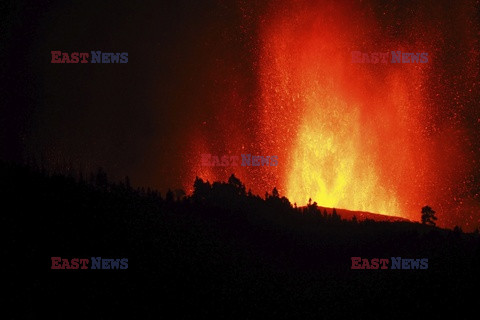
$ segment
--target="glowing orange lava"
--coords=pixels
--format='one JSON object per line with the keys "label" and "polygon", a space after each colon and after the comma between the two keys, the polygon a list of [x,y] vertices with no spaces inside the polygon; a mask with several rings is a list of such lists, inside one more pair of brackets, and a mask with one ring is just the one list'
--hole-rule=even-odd
{"label": "glowing orange lava", "polygon": [[[401,20],[391,11],[375,11],[372,4],[335,1],[272,1],[254,25],[256,39],[251,41],[254,60],[243,74],[241,68],[231,68],[219,59],[209,68],[212,98],[201,111],[201,126],[192,131],[192,144],[186,156],[190,173],[183,179],[189,191],[196,175],[210,181],[225,181],[234,172],[253,193],[261,195],[275,187],[300,207],[311,198],[321,206],[367,211],[399,216],[418,221],[421,207],[432,203],[440,217],[452,208],[458,208],[457,192],[468,198],[464,187],[469,166],[458,166],[473,160],[468,157],[466,146],[455,142],[468,136],[457,120],[457,112],[450,107],[450,101],[457,99],[457,91],[450,88],[444,77],[441,63],[435,60],[444,46],[442,33],[434,22],[425,22],[414,15],[406,15],[410,21]],[[278,167],[200,167],[201,153],[237,155],[248,153],[265,156],[277,155]],[[389,63],[366,64],[352,63],[351,52],[389,52],[396,50],[407,52],[429,52],[430,63],[397,64]],[[474,70],[466,68],[473,58],[464,63],[470,79],[475,79]],[[439,219],[439,224],[448,224],[446,220]]]}
{"label": "glowing orange lava", "polygon": [[[336,207],[406,216],[417,209],[399,200],[408,198],[414,201],[425,195],[419,181],[428,168],[429,160],[421,146],[424,145],[421,126],[422,93],[419,89],[423,83],[422,67],[372,64],[368,65],[352,65],[350,52],[355,50],[388,51],[387,45],[393,50],[402,49],[398,43],[368,43],[368,31],[376,29],[366,21],[348,19],[356,16],[341,6],[331,6],[316,10],[283,10],[272,18],[272,23],[264,27],[264,40],[261,61],[262,108],[263,112],[262,124],[264,141],[276,141],[265,149],[280,154],[285,163],[283,183],[280,187],[291,201],[303,205],[311,198],[321,206]],[[355,25],[361,22],[364,33]]]}

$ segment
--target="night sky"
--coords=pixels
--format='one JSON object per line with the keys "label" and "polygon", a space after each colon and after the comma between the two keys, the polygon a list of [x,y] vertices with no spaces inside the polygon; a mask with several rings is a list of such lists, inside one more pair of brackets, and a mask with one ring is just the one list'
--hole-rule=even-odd
{"label": "night sky", "polygon": [[[0,61],[2,93],[0,116],[0,157],[5,160],[22,162],[33,156],[53,169],[93,171],[102,166],[115,181],[129,175],[134,185],[158,188],[163,193],[169,188],[182,188],[190,192],[196,175],[209,180],[225,180],[233,172],[255,193],[262,195],[275,186],[293,202],[304,205],[309,197],[325,206],[377,212],[418,220],[422,206],[429,204],[437,213],[439,226],[450,227],[458,225],[468,231],[480,225],[480,6],[479,1],[361,1],[128,1],[38,1],[2,2]],[[395,50],[430,53],[427,64],[351,64],[351,51],[384,52]],[[247,153],[279,157],[278,167],[201,167],[201,153],[221,156]],[[52,64],[50,51],[67,52],[128,52],[128,64]]]}

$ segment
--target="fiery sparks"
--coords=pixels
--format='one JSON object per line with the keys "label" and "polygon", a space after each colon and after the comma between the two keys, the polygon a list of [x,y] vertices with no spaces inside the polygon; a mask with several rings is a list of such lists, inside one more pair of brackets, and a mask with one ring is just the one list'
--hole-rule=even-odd
{"label": "fiery sparks", "polygon": [[[438,79],[445,75],[439,66],[443,38],[448,36],[436,27],[434,22],[421,24],[413,17],[401,22],[391,17],[391,11],[375,12],[368,5],[364,6],[325,1],[318,3],[296,1],[267,6],[266,14],[260,15],[257,27],[258,39],[254,72],[256,85],[253,99],[242,98],[242,93],[250,91],[241,85],[241,79],[226,87],[223,102],[236,107],[218,112],[218,135],[211,140],[211,133],[195,134],[193,171],[186,181],[191,185],[192,177],[197,175],[210,180],[225,180],[233,172],[257,194],[262,194],[275,186],[293,202],[303,205],[311,198],[322,206],[375,212],[417,220],[420,208],[428,203],[435,203],[440,215],[453,206],[453,188],[447,189],[446,184],[459,186],[470,170],[457,167],[458,160],[469,161],[468,151],[451,141],[452,137],[463,138],[458,123],[447,123],[440,119],[453,94]],[[250,168],[241,167],[208,168],[208,175],[201,175],[205,168],[199,168],[199,155],[204,152],[238,154],[245,152],[262,155],[278,155],[279,168]],[[399,50],[406,52],[429,52],[430,62],[425,64],[356,64],[351,62],[351,52],[356,50],[367,52],[385,52]],[[467,210],[479,207],[477,202]],[[467,68],[467,74],[472,75],[472,68]],[[439,89],[447,91],[439,95]],[[458,66],[465,66],[460,60]]]}

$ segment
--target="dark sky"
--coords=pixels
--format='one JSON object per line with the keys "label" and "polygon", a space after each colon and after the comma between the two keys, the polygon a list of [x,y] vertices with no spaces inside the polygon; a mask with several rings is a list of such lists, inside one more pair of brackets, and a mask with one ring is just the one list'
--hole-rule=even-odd
{"label": "dark sky", "polygon": [[[363,172],[360,180],[380,181],[377,194],[385,195],[390,187],[403,208],[419,212],[422,203],[429,204],[440,213],[444,225],[479,226],[480,157],[479,2],[403,1],[185,1],[23,1],[2,1],[0,61],[2,94],[0,102],[0,158],[20,162],[32,156],[56,169],[68,167],[87,172],[103,167],[114,180],[129,175],[134,185],[151,186],[163,192],[168,188],[186,188],[200,172],[200,153],[233,154],[248,152],[280,155],[279,169],[239,169],[238,175],[258,194],[277,186],[282,194],[297,195],[309,178],[308,171],[298,173],[305,179],[295,184],[295,152],[302,152],[300,133],[309,133],[313,140],[328,137],[330,131],[318,132],[314,125],[327,125],[342,107],[331,103],[321,112],[306,103],[311,90],[316,90],[321,102],[337,92],[339,101],[350,101],[363,120],[336,136],[340,149],[344,140],[352,141],[348,134],[357,127],[364,140],[352,149],[358,153],[367,150],[372,161],[375,179]],[[398,50],[430,50],[431,62],[425,68],[357,66],[347,64],[351,50],[384,51]],[[50,51],[70,52],[128,52],[128,64],[52,64]],[[210,179],[226,179],[231,171],[219,168],[204,174]],[[321,80],[330,77],[340,89],[320,94],[330,82]],[[333,168],[323,168],[324,172],[338,169],[339,154],[333,154]],[[357,156],[353,168],[366,168]],[[383,95],[374,88],[390,90]],[[325,165],[325,158],[317,157],[320,164]],[[318,79],[308,78],[315,70]],[[410,126],[399,124],[399,119],[405,120]],[[374,145],[366,149],[366,140]],[[376,106],[377,100],[386,105]]]}
{"label": "dark sky", "polygon": [[[209,114],[209,101],[222,84],[213,84],[215,68],[220,60],[227,70],[235,66],[248,82],[251,55],[245,47],[252,37],[239,27],[241,11],[233,1],[224,5],[218,1],[143,1],[139,4],[126,1],[16,1],[6,5],[6,18],[3,23],[2,67],[7,71],[2,74],[3,93],[1,149],[2,158],[19,161],[30,155],[41,156],[50,163],[63,165],[70,162],[89,171],[101,166],[115,177],[132,176],[136,184],[179,187],[178,175],[172,175],[172,169],[178,171],[181,153],[190,135],[188,128],[198,122],[199,108],[204,116]],[[129,53],[129,64],[96,65],[90,64],[50,64],[50,53],[53,49],[68,52],[89,52],[93,50]],[[166,182],[152,180],[152,173]]]}

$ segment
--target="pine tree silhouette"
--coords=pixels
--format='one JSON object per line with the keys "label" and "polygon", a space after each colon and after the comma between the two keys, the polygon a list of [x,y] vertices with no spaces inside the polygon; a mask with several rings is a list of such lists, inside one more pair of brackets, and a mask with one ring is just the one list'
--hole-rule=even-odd
{"label": "pine tree silhouette", "polygon": [[436,212],[429,206],[424,206],[421,211],[422,215],[421,216],[422,224],[435,226],[436,225],[435,220],[436,222],[437,218],[435,215]]}

